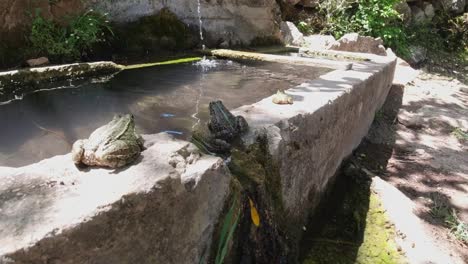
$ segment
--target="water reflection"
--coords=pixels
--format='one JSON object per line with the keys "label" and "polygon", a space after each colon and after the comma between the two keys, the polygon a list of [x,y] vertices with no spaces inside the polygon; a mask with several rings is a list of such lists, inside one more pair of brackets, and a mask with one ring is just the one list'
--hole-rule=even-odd
{"label": "water reflection", "polygon": [[323,74],[329,70],[307,67],[293,67],[288,65],[267,63],[247,65],[225,61],[217,61],[216,67],[203,68],[190,64],[174,65],[125,71],[106,82],[84,84],[71,89],[59,89],[38,92],[27,95],[22,99],[0,106],[0,121],[3,127],[0,131],[0,166],[23,166],[52,156],[69,152],[71,144],[78,138],[87,138],[92,131],[111,120],[115,113],[130,113],[134,114],[138,132],[143,134],[169,131],[177,137],[184,138],[189,137],[192,126],[198,121],[192,117],[193,113],[204,122],[208,119],[207,107],[209,102],[216,99],[221,99],[229,109],[256,102],[280,89],[287,89]]}

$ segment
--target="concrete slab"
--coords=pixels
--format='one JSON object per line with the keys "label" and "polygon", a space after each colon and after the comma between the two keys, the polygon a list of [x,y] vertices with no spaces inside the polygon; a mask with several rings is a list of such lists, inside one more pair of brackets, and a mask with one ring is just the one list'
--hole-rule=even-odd
{"label": "concrete slab", "polygon": [[144,136],[146,149],[137,163],[120,170],[112,170],[93,168],[79,171],[72,163],[70,155],[58,156],[29,166],[18,168],[0,168],[0,263],[9,259],[19,263],[196,263],[208,254],[213,230],[229,190],[230,175],[221,159],[213,156],[201,156],[193,145],[183,141],[176,140],[165,134]]}

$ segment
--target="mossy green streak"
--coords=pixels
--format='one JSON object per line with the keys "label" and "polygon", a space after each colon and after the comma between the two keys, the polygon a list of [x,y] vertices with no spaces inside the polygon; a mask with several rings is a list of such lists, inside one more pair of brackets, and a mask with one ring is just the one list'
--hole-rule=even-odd
{"label": "mossy green streak", "polygon": [[167,61],[150,63],[138,64],[131,65],[125,66],[124,65],[123,70],[127,70],[143,68],[150,67],[176,64],[192,62],[199,61],[203,58],[200,57],[192,57],[188,58],[183,58],[171,60]]}
{"label": "mossy green streak", "polygon": [[308,224],[308,229],[301,244],[301,263],[306,264],[336,263],[341,264],[377,264],[382,263],[395,264],[406,263],[404,258],[400,253],[394,240],[395,232],[394,226],[390,223],[379,198],[371,189],[371,180],[361,176],[346,175],[338,179],[327,203],[313,219],[322,218],[320,222],[312,222]]}

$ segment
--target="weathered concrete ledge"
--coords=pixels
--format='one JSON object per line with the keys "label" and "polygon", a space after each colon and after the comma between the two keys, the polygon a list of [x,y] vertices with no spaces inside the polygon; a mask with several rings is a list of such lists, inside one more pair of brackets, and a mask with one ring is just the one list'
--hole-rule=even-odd
{"label": "weathered concrete ledge", "polygon": [[353,62],[353,70],[336,70],[286,91],[294,98],[294,105],[274,105],[270,97],[252,105],[240,107],[234,111],[236,115],[244,115],[251,128],[249,134],[244,137],[245,142],[252,143],[259,134],[266,133],[268,137],[269,149],[280,170],[283,204],[287,214],[288,226],[292,227],[291,233],[299,232],[305,221],[308,213],[313,211],[342,162],[360,143],[363,137],[367,134],[376,112],[383,104],[391,87],[396,64],[395,58],[364,54],[356,54],[356,56],[365,56],[369,61]]}
{"label": "weathered concrete ledge", "polygon": [[25,93],[34,91],[47,84],[78,78],[102,76],[116,73],[122,70],[123,66],[107,61],[101,61],[103,62],[81,63],[68,64],[62,65],[41,67],[16,70],[4,72],[0,72],[0,101],[7,101],[19,96],[21,97]]}
{"label": "weathered concrete ledge", "polygon": [[335,69],[348,70],[352,68],[352,63],[350,62],[337,61],[324,59],[314,58],[310,58],[296,57],[267,54],[251,52],[239,51],[223,49],[218,49],[216,50],[206,50],[206,54],[220,58],[237,60],[244,61],[262,61],[280,63],[285,63],[299,65],[321,67]]}
{"label": "weathered concrete ledge", "polygon": [[193,145],[187,142],[176,140],[165,134],[144,136],[146,149],[137,163],[119,171],[99,169],[78,170],[71,161],[70,155],[57,156],[32,165],[20,168],[0,168],[0,263],[39,263],[197,263],[208,255],[213,230],[229,190],[230,175],[222,160],[216,157],[200,155]]}

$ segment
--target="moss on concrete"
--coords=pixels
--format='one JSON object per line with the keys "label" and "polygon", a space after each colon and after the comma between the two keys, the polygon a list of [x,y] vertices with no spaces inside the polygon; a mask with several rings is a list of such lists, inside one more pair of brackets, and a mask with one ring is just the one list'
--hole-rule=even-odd
{"label": "moss on concrete", "polygon": [[315,50],[303,49],[300,51],[303,56],[314,58],[324,58],[332,60],[345,61],[370,61],[370,59],[363,56],[359,56],[358,54],[353,54],[349,53],[330,50]]}
{"label": "moss on concrete", "polygon": [[406,262],[398,250],[394,240],[395,234],[394,227],[389,221],[378,197],[370,188],[370,181],[364,177],[346,175],[339,179],[327,202],[326,206],[322,205],[322,209],[307,226],[308,230],[305,234],[301,247],[301,263],[308,264],[334,263],[341,264],[355,263],[366,264],[393,263],[397,264]]}
{"label": "moss on concrete", "polygon": [[0,73],[0,101],[5,101],[20,97],[26,93],[41,89],[49,88],[49,86],[55,86],[59,85],[59,82],[80,78],[102,76],[114,74],[122,70],[123,66],[110,62],[97,62],[93,63],[81,63],[64,65],[47,67],[24,69]]}
{"label": "moss on concrete", "polygon": [[256,143],[249,146],[247,149],[243,150],[234,149],[231,157],[232,159],[229,167],[231,171],[236,177],[244,189],[250,192],[255,192],[255,189],[260,186],[264,188],[273,208],[274,213],[278,216],[282,216],[283,206],[281,184],[281,180],[278,167],[272,159],[272,157],[268,151],[267,139],[263,136],[259,136]]}
{"label": "moss on concrete", "polygon": [[[241,190],[240,194],[241,214],[238,228],[235,236],[230,263],[239,263],[248,259],[254,263],[280,263],[286,260],[290,253],[289,246],[286,241],[286,237],[280,228],[280,224],[284,215],[279,172],[273,161],[271,156],[268,151],[268,147],[266,135],[257,137],[257,142],[249,146],[245,149],[233,149],[229,168],[233,176],[233,181],[238,182]],[[251,212],[252,209],[250,203],[253,204],[258,213],[260,221],[259,225],[253,223]]]}
{"label": "moss on concrete", "polygon": [[201,57],[190,57],[188,58],[180,58],[166,61],[151,63],[129,65],[125,66],[109,62],[81,63],[63,65],[47,67],[31,68],[7,72],[0,72],[0,101],[7,101],[36,90],[43,89],[60,85],[60,81],[73,80],[79,78],[94,77],[110,75],[120,72],[122,70],[128,70],[148,67],[187,63],[201,60]]}

